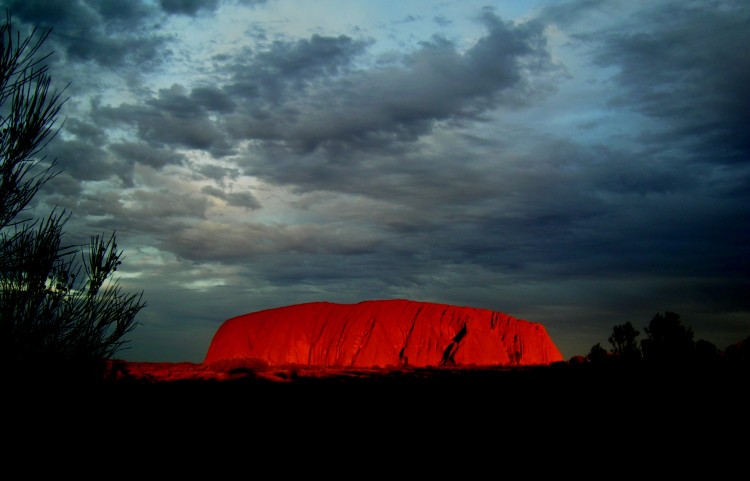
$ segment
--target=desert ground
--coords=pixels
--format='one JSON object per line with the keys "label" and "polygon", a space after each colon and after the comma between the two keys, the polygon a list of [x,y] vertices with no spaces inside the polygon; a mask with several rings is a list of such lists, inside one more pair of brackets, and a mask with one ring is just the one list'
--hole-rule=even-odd
{"label": "desert ground", "polygon": [[42,438],[46,446],[66,446],[74,434],[115,456],[127,456],[139,459],[168,457],[183,465],[189,459],[203,460],[208,452],[230,454],[259,463],[267,456],[288,455],[291,468],[305,452],[321,462],[323,454],[333,460],[343,452],[371,457],[413,456],[417,453],[445,453],[444,462],[456,462],[456,453],[488,456],[484,462],[499,462],[514,452],[557,452],[560,448],[590,457],[595,452],[638,452],[639,456],[686,443],[701,450],[711,446],[737,450],[742,444],[731,441],[749,429],[747,369],[707,368],[684,369],[600,368],[563,362],[548,366],[516,368],[502,367],[327,369],[292,366],[269,367],[250,363],[220,368],[188,363],[129,363],[117,361],[109,379],[94,385],[29,383],[5,397],[7,436],[37,445]]}

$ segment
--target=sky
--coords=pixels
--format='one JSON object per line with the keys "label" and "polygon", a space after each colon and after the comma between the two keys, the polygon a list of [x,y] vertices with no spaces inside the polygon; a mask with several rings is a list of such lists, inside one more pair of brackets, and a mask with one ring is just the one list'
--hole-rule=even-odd
{"label": "sky", "polygon": [[750,334],[750,2],[738,1],[631,0],[496,1],[352,0],[0,0],[19,29],[51,28],[49,68],[56,88],[67,87],[60,132],[46,150],[62,171],[36,196],[33,212],[43,217],[57,206],[73,213],[65,229],[72,243],[115,232],[125,257],[118,274],[125,292],[142,292],[148,305],[137,316],[138,325],[116,357],[132,361],[202,362],[215,330],[228,318],[254,311],[310,301],[353,302],[397,298],[485,308],[543,324],[566,359],[607,341],[614,325],[631,322],[641,333],[656,312],[675,311],[696,335],[724,348]]}

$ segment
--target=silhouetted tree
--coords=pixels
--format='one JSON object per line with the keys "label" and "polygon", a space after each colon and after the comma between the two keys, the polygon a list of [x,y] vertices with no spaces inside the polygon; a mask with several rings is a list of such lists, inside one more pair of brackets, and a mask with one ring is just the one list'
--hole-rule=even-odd
{"label": "silhouetted tree", "polygon": [[114,234],[107,237],[93,236],[89,246],[66,246],[62,245],[63,229],[69,217],[69,213],[54,210],[45,220],[19,219],[33,198],[47,181],[55,176],[55,161],[48,161],[41,153],[55,133],[54,127],[63,101],[60,92],[50,90],[51,80],[40,49],[51,32],[39,33],[36,29],[25,37],[14,31],[9,12],[0,31],[0,366],[16,371],[40,367],[46,371],[53,369],[80,376],[84,369],[97,369],[123,345],[122,337],[136,326],[134,317],[143,306],[142,294],[125,294],[112,276],[122,259],[122,251],[118,250]]}
{"label": "silhouetted tree", "polygon": [[643,357],[646,361],[656,364],[680,364],[694,360],[695,349],[694,336],[692,329],[683,325],[678,314],[671,312],[666,312],[663,314],[657,313],[651,321],[645,331],[649,338],[642,340]]}
{"label": "silhouetted tree", "polygon": [[597,342],[590,350],[587,357],[592,364],[597,364],[599,365],[607,363],[609,360],[610,355],[606,349],[600,345],[602,344]]}
{"label": "silhouetted tree", "polygon": [[701,366],[715,366],[721,361],[721,353],[717,346],[709,341],[701,339],[695,343],[695,359],[697,364]]}
{"label": "silhouetted tree", "polygon": [[730,365],[744,367],[750,367],[750,336],[749,336],[742,341],[741,341],[727,347],[724,352],[725,359]]}
{"label": "silhouetted tree", "polygon": [[47,74],[47,67],[42,63],[47,56],[39,57],[38,52],[50,31],[37,36],[35,30],[27,37],[22,40],[18,34],[14,35],[9,13],[0,29],[0,227],[4,228],[13,223],[16,218],[28,205],[37,192],[53,175],[54,162],[45,166],[45,157],[37,156],[53,134],[52,127],[62,105],[60,93],[49,91],[50,78]]}
{"label": "silhouetted tree", "polygon": [[639,361],[641,358],[641,352],[636,339],[640,335],[639,331],[635,330],[630,321],[622,325],[614,325],[612,334],[608,340],[612,346],[612,353],[620,360],[628,362]]}

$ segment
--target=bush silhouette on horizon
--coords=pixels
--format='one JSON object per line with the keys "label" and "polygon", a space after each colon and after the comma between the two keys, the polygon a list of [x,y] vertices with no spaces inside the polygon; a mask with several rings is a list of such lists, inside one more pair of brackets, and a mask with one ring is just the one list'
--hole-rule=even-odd
{"label": "bush silhouette on horizon", "polygon": [[56,133],[57,118],[64,101],[61,92],[50,90],[51,78],[41,48],[51,32],[34,30],[25,38],[13,28],[10,12],[6,12],[6,19],[0,30],[0,368],[19,378],[28,375],[38,378],[92,379],[103,375],[106,360],[124,345],[123,336],[136,327],[135,316],[145,306],[141,294],[125,294],[114,275],[122,261],[123,253],[118,248],[114,233],[108,236],[93,236],[89,245],[63,245],[64,227],[71,214],[55,209],[44,219],[33,219],[25,213],[34,197],[57,173],[55,160],[49,161],[42,153]]}
{"label": "bush silhouette on horizon", "polygon": [[629,321],[624,324],[614,326],[612,334],[608,340],[612,346],[611,352],[620,362],[629,363],[637,362],[641,360],[641,350],[638,345],[637,338],[640,332],[635,329]]}
{"label": "bush silhouette on horizon", "polygon": [[744,340],[727,347],[724,352],[711,342],[703,339],[694,341],[694,334],[691,328],[683,324],[680,315],[669,311],[657,313],[644,330],[648,337],[638,343],[636,339],[640,333],[628,322],[622,325],[615,325],[608,340],[612,347],[608,352],[599,342],[593,346],[585,358],[589,364],[600,366],[642,366],[666,368],[735,366],[744,367],[750,366],[750,336]]}
{"label": "bush silhouette on horizon", "polygon": [[658,313],[653,317],[645,331],[648,337],[641,342],[644,360],[648,363],[661,366],[678,365],[693,362],[695,358],[695,347],[694,334],[691,328],[683,325],[679,314],[667,311],[663,314]]}

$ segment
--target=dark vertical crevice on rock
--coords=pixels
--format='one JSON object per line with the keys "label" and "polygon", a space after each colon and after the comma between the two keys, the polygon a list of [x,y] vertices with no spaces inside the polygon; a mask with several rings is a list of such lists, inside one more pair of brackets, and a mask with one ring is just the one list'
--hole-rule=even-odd
{"label": "dark vertical crevice on rock", "polygon": [[408,332],[405,337],[404,342],[401,349],[399,353],[399,363],[404,366],[408,364],[408,358],[405,358],[405,352],[409,345],[411,337],[415,327],[418,318],[424,306],[420,306],[414,315],[411,320],[411,324]]}
{"label": "dark vertical crevice on rock", "polygon": [[448,307],[447,305],[443,310],[440,316],[440,323],[442,324],[446,316],[446,315],[450,309],[449,305]]}
{"label": "dark vertical crevice on rock", "polygon": [[[314,353],[316,349],[320,349],[320,344],[323,337],[324,332],[328,323],[328,316],[324,316],[323,321],[320,326],[316,333],[315,330],[312,335],[308,354],[308,365],[313,365]],[[327,353],[328,349],[326,348],[326,354],[323,358],[327,358]]]}
{"label": "dark vertical crevice on rock", "polygon": [[441,361],[440,365],[445,365],[456,366],[455,355],[459,349],[462,341],[465,337],[467,333],[467,328],[468,324],[464,323],[462,327],[457,334],[453,337],[452,341],[448,346],[444,352]]}
{"label": "dark vertical crevice on rock", "polygon": [[340,330],[338,338],[336,340],[335,349],[335,353],[333,361],[333,366],[337,366],[341,365],[341,356],[342,358],[341,350],[341,346],[343,342],[345,335],[347,324],[343,323]]}
{"label": "dark vertical crevice on rock", "polygon": [[374,316],[370,325],[366,331],[362,335],[361,340],[358,345],[356,350],[352,357],[352,366],[356,365],[357,358],[363,348],[365,348],[369,341],[374,328],[377,321],[377,316]]}
{"label": "dark vertical crevice on rock", "polygon": [[506,340],[506,336],[504,333],[501,338],[501,347],[505,350],[509,365],[516,366],[521,365],[521,361],[523,356],[519,341],[518,334],[514,334],[512,340]]}
{"label": "dark vertical crevice on rock", "polygon": [[453,348],[457,345],[455,342],[451,342],[445,350],[443,354],[442,358],[439,364],[441,366],[455,366],[455,361],[453,357],[455,353]]}
{"label": "dark vertical crevice on rock", "polygon": [[[446,365],[446,363],[450,363],[455,364],[452,358],[452,354],[451,354],[454,344],[452,341],[446,348],[443,353],[442,357],[439,363],[440,366]],[[439,325],[441,329],[448,313],[450,309],[450,306],[444,306],[439,319]]]}
{"label": "dark vertical crevice on rock", "polygon": [[454,341],[452,342],[458,343],[464,338],[467,332],[467,323],[464,323],[463,326],[452,340]]}
{"label": "dark vertical crevice on rock", "polygon": [[513,335],[513,350],[512,357],[510,358],[512,365],[520,365],[522,356],[522,351],[519,344],[518,335]]}

